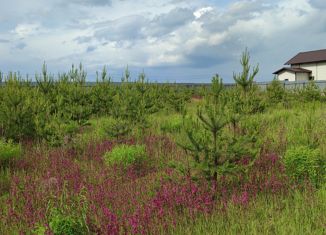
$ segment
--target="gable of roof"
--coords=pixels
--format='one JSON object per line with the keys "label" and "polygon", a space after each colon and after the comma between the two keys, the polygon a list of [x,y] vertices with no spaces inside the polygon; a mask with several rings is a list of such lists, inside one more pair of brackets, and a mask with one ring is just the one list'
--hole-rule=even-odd
{"label": "gable of roof", "polygon": [[301,68],[295,68],[287,67],[283,67],[283,68],[278,70],[273,73],[274,74],[278,74],[283,71],[288,71],[294,73],[310,73],[313,71]]}
{"label": "gable of roof", "polygon": [[301,52],[299,53],[287,62],[286,61],[285,65],[289,65],[306,63],[319,62],[326,61],[326,49],[324,49],[322,50],[311,51],[305,52]]}

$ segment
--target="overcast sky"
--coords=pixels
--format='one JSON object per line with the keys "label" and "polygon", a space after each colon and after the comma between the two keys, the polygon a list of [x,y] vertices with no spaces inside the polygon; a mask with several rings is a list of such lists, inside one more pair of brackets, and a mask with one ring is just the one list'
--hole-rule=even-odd
{"label": "overcast sky", "polygon": [[260,71],[257,81],[267,81],[273,78],[272,73],[281,67],[289,59],[299,52],[326,48],[326,0],[236,0],[232,1],[220,0],[71,0],[0,0],[1,11],[0,18],[0,70],[6,73],[10,71],[33,74],[41,69],[43,61],[47,63],[49,70],[54,73],[67,71],[72,64],[84,63],[90,78],[94,79],[95,72],[107,64],[109,72],[117,82],[120,78],[124,67],[128,64],[134,79],[143,68],[151,81],[189,82],[209,82],[213,74],[218,73],[223,77],[225,82],[232,82],[232,74],[241,70],[239,62],[241,52],[247,47],[251,54],[252,64],[260,63]]}

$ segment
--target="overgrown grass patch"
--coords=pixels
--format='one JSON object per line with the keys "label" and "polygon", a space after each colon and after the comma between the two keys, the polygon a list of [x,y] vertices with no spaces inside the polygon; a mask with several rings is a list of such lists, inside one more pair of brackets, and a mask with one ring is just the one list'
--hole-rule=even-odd
{"label": "overgrown grass patch", "polygon": [[121,165],[125,167],[127,167],[131,165],[139,165],[146,161],[147,156],[146,152],[145,147],[144,145],[126,145],[122,144],[115,147],[109,152],[105,153],[104,157],[105,161],[105,162],[108,166],[117,165]]}
{"label": "overgrown grass patch", "polygon": [[16,144],[11,141],[0,140],[0,161],[3,165],[3,163],[8,161],[19,157],[22,153],[22,149],[20,144]]}
{"label": "overgrown grass patch", "polygon": [[171,231],[171,234],[191,234],[196,235],[207,234],[211,235],[216,234],[265,234],[325,234],[326,230],[326,216],[324,212],[326,209],[326,189],[324,188],[314,192],[308,191],[303,192],[299,191],[295,191],[288,195],[281,197],[265,196],[260,196],[247,207],[242,207],[231,205],[224,211],[218,211],[211,216],[198,219],[195,223],[181,223],[176,229]]}

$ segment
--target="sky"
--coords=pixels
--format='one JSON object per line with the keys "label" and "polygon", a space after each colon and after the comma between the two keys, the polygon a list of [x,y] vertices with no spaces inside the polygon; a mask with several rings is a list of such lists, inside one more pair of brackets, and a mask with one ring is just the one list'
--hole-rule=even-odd
{"label": "sky", "polygon": [[240,61],[241,53],[247,48],[250,53],[252,65],[259,64],[260,71],[255,80],[260,81],[269,81],[273,79],[272,73],[282,67],[284,63],[301,51],[326,49],[326,0],[320,0],[190,0],[46,0],[0,0],[1,11],[0,18],[0,71],[7,73],[11,71],[19,71],[30,76],[41,71],[42,63],[46,62],[49,72],[55,73],[68,71],[72,64],[82,63],[87,71],[90,81],[95,79],[96,72],[106,66],[114,81],[119,81],[126,66],[130,69],[132,78],[136,79],[139,73],[144,70],[149,80],[161,82],[178,82],[203,83],[210,82],[212,76],[217,73],[223,78],[224,82],[233,82],[233,73],[241,71]]}

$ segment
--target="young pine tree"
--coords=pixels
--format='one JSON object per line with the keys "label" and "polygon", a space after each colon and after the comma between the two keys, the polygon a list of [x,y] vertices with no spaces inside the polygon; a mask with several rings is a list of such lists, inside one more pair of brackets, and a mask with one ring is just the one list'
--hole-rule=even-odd
{"label": "young pine tree", "polygon": [[240,61],[240,63],[242,66],[242,72],[238,74],[234,73],[233,76],[234,79],[237,85],[242,88],[242,90],[246,93],[252,88],[254,81],[255,76],[258,74],[259,70],[259,65],[255,65],[257,66],[253,67],[252,72],[250,72],[251,68],[250,61],[250,56],[248,51],[246,47],[246,50],[242,53],[242,57]]}
{"label": "young pine tree", "polygon": [[225,100],[223,96],[223,86],[222,79],[217,75],[212,78],[212,90],[206,98],[206,104],[198,108],[197,113],[197,119],[192,118],[184,121],[187,123],[185,129],[188,140],[186,144],[179,144],[184,150],[192,155],[194,159],[194,167],[203,173],[207,178],[216,183],[218,177],[218,173],[227,162],[231,160],[226,158],[223,153],[222,131],[224,127],[228,122],[227,117],[225,114]]}

